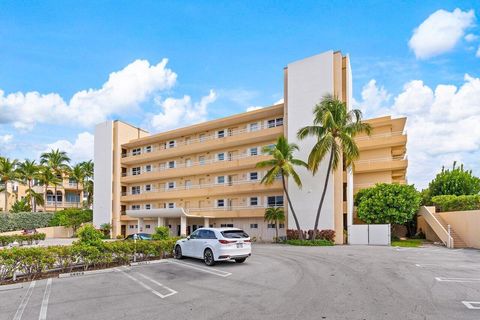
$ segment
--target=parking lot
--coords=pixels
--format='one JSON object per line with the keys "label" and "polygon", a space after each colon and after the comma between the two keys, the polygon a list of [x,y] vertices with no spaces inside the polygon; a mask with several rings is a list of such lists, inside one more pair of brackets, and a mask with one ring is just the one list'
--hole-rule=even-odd
{"label": "parking lot", "polygon": [[367,247],[366,246],[298,247],[256,244],[253,249],[253,256],[243,264],[222,263],[210,268],[195,260],[166,260],[156,263],[111,269],[105,272],[87,275],[43,280],[0,288],[0,319],[193,319],[431,319],[480,319],[480,250],[451,250],[441,247],[419,248]]}

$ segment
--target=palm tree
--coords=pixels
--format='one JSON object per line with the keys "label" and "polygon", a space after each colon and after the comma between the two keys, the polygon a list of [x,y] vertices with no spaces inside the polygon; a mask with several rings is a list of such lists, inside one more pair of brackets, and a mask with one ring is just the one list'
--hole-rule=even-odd
{"label": "palm tree", "polygon": [[21,199],[23,200],[17,200],[12,206],[10,210],[11,213],[30,212],[31,212],[31,208],[27,200],[25,199]]}
{"label": "palm tree", "polygon": [[31,208],[35,208],[34,199],[38,198],[32,188],[33,186],[33,181],[39,177],[39,166],[37,165],[35,160],[28,160],[28,159],[23,162],[19,164],[18,170],[19,176],[22,182],[28,186],[27,193],[28,200]]}
{"label": "palm tree", "polygon": [[[58,178],[56,174],[54,174],[53,170],[48,167],[44,166],[43,165],[40,169],[40,174],[39,178],[40,182],[44,185],[44,203],[47,203],[47,195],[48,187],[51,185],[55,185],[55,186],[59,184],[61,180]],[[56,193],[55,195],[55,200],[56,198]]]}
{"label": "palm tree", "polygon": [[86,191],[87,195],[87,207],[91,207],[93,200],[93,191],[94,193],[93,187],[94,181],[93,183],[94,175],[94,164],[92,160],[88,160],[90,161],[85,161],[80,164],[83,166],[84,171],[84,175],[83,188],[85,193]]}
{"label": "palm tree", "polygon": [[[63,176],[64,173],[69,170],[68,164],[70,161],[70,159],[65,152],[58,149],[54,150],[53,149],[49,152],[43,153],[41,155],[41,164],[46,166],[52,169],[53,173],[58,176]],[[57,187],[58,183],[54,183],[54,193],[55,191],[54,199],[55,213],[57,210]]]}
{"label": "palm tree", "polygon": [[9,182],[12,182],[17,180],[18,176],[17,168],[18,162],[18,160],[14,159],[15,160],[11,160],[8,158],[0,157],[0,181],[3,185],[5,190],[4,189],[5,205],[5,212],[8,212],[8,191],[7,187]]}
{"label": "palm tree", "polygon": [[266,221],[275,223],[275,230],[276,234],[275,238],[275,242],[278,242],[278,224],[285,221],[285,216],[283,208],[279,207],[270,207],[265,210],[264,219]]}
{"label": "palm tree", "polygon": [[298,131],[297,135],[299,139],[303,139],[308,136],[312,136],[316,138],[316,142],[311,151],[308,158],[308,165],[314,176],[317,172],[320,164],[327,154],[329,156],[328,165],[324,186],[316,216],[314,228],[314,232],[317,230],[321,211],[324,201],[328,184],[330,172],[336,170],[343,153],[343,157],[346,167],[350,166],[359,155],[359,150],[354,138],[359,132],[365,132],[370,135],[371,128],[369,124],[362,122],[362,114],[360,110],[356,109],[348,111],[346,104],[335,97],[331,95],[326,95],[322,99],[314,108],[313,115],[313,125],[302,128]]}
{"label": "palm tree", "polygon": [[272,156],[272,159],[257,163],[256,167],[260,168],[271,167],[261,181],[263,183],[267,185],[271,184],[279,177],[281,177],[284,192],[287,198],[287,201],[301,239],[303,239],[303,234],[300,228],[300,225],[289,196],[286,185],[286,178],[291,176],[298,187],[302,187],[301,179],[293,167],[296,166],[307,167],[307,164],[302,160],[294,158],[293,153],[300,148],[295,144],[289,144],[287,140],[284,136],[280,136],[277,140],[276,144],[272,146],[263,147],[263,152]]}
{"label": "palm tree", "polygon": [[[76,183],[77,194],[79,195],[79,185],[80,183],[84,183],[85,179],[85,167],[81,164],[76,164],[76,165],[72,167],[69,173],[69,178],[75,181]],[[78,206],[78,201],[77,203],[77,208]]]}
{"label": "palm tree", "polygon": [[34,207],[32,208],[35,213],[37,204],[43,206],[44,206],[44,199],[42,194],[34,191],[33,188],[30,188],[26,190],[26,194],[25,198],[27,202],[28,201],[29,204],[32,203],[34,204]]}

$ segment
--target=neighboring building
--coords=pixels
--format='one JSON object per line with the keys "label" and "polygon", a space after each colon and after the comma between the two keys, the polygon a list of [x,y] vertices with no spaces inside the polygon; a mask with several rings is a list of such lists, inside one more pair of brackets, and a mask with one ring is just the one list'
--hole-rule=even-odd
{"label": "neighboring building", "polygon": [[[73,179],[69,179],[68,175],[64,175],[61,179],[62,181],[57,187],[56,193],[56,197],[57,205],[56,203],[57,210],[68,208],[82,208],[86,195],[84,194],[83,187],[82,183],[76,183]],[[46,200],[44,206],[37,205],[36,211],[44,211],[51,212],[55,210],[55,188],[53,185],[49,185],[46,192]],[[41,194],[45,196],[45,186],[39,185],[33,187],[34,191]]]}
{"label": "neighboring building", "polygon": [[0,211],[5,211],[5,194],[3,193],[7,192],[8,194],[8,208],[10,209],[15,202],[24,198],[26,194],[26,189],[28,188],[17,182],[11,182],[7,183],[6,191],[0,192]]}
{"label": "neighboring building", "polygon": [[[346,102],[348,109],[351,103],[351,76],[349,58],[338,52],[329,51],[312,57],[289,64],[284,71],[285,84],[284,103],[253,111],[152,135],[145,131],[120,121],[107,121],[96,126],[95,133],[95,165],[94,224],[112,223],[113,235],[137,232],[153,232],[156,225],[169,225],[172,234],[184,235],[201,226],[225,227],[232,226],[243,228],[253,237],[270,241],[274,235],[274,226],[263,221],[264,209],[269,206],[285,206],[281,181],[266,186],[259,183],[266,171],[255,168],[256,163],[270,157],[262,153],[262,147],[273,144],[281,134],[301,146],[297,156],[306,160],[314,142],[313,137],[298,142],[296,135],[299,128],[312,124],[312,108],[327,93],[333,94]],[[344,243],[344,230],[353,220],[353,192],[363,184],[379,182],[405,182],[406,159],[399,167],[393,157],[404,155],[406,138],[403,132],[404,120],[385,118],[368,120],[375,129],[371,137],[358,137],[362,156],[355,164],[355,171],[340,167],[331,175],[321,216],[319,229],[335,229],[337,243]],[[298,168],[304,188],[299,190],[292,181],[288,181],[289,192],[303,229],[312,229],[327,167],[325,160],[317,175],[313,176],[306,169]],[[284,235],[286,228],[294,228],[293,218],[289,214],[286,224],[279,227]],[[400,131],[402,143],[392,142],[397,136]],[[370,164],[379,157],[383,159],[375,165]]]}

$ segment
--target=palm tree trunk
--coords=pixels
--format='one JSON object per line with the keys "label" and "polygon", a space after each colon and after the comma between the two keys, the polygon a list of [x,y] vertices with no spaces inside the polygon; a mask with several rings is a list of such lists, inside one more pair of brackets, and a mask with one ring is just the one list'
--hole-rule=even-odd
{"label": "palm tree trunk", "polygon": [[275,220],[276,235],[275,242],[278,243],[278,219]]}
{"label": "palm tree trunk", "polygon": [[43,208],[45,212],[46,210],[47,202],[47,198],[48,184],[45,184],[44,199],[44,203]]}
{"label": "palm tree trunk", "polygon": [[54,189],[54,212],[57,212],[57,184],[55,184]]}
{"label": "palm tree trunk", "polygon": [[78,181],[76,186],[77,192],[78,197],[79,195],[79,201],[77,201],[76,206],[78,209],[79,205],[80,198],[79,187],[79,183]]}
{"label": "palm tree trunk", "polygon": [[34,205],[34,200],[32,196],[32,191],[31,180],[28,180],[28,184],[30,192],[30,202],[31,208],[33,211]]}
{"label": "palm tree trunk", "polygon": [[5,181],[4,186],[5,184],[5,191],[4,189],[5,195],[4,194],[5,203],[5,213],[8,213],[8,181]]}
{"label": "palm tree trunk", "polygon": [[321,210],[323,206],[324,198],[325,200],[326,191],[328,186],[329,178],[333,160],[333,149],[330,153],[330,157],[329,162],[327,173],[321,198],[317,212],[313,231],[313,235],[311,240],[314,241],[316,237],[316,231],[318,227]]}
{"label": "palm tree trunk", "polygon": [[282,183],[284,191],[286,195],[288,204],[295,222],[297,229],[299,233],[299,237],[302,241],[303,239],[303,234],[299,224],[298,219],[295,212],[293,208],[293,206],[290,200],[289,194],[287,190],[284,176],[282,171]]}

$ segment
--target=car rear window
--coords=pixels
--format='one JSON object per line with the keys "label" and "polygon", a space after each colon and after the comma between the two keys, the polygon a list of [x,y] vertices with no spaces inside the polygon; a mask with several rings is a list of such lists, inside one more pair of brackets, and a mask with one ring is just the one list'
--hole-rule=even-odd
{"label": "car rear window", "polygon": [[247,238],[250,236],[242,230],[227,230],[220,233],[226,238]]}

